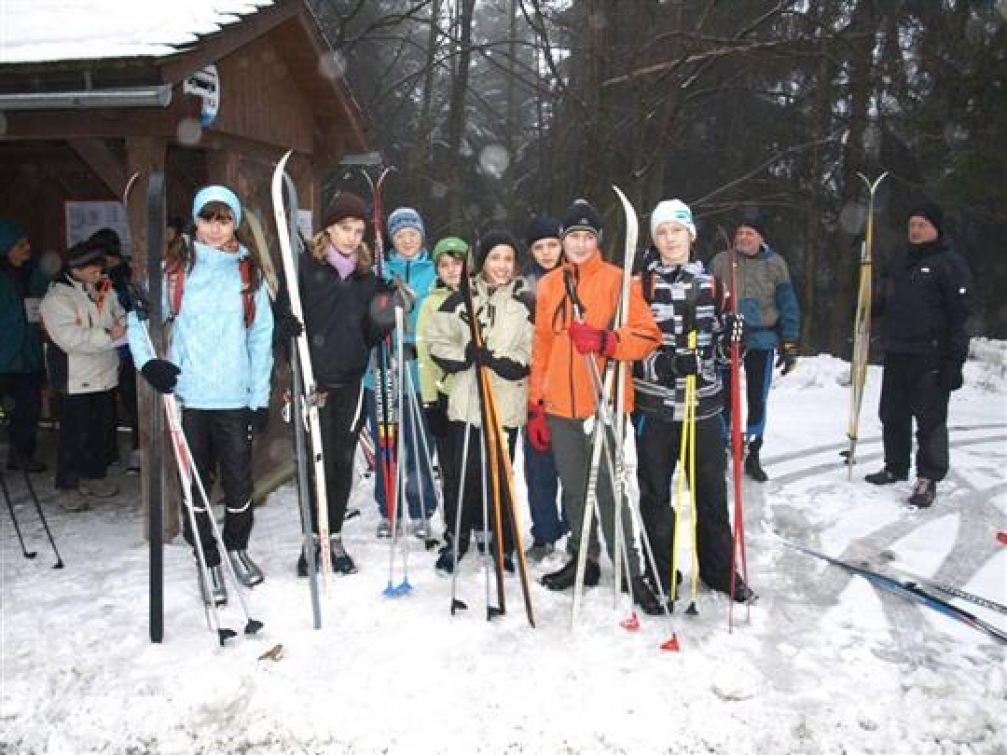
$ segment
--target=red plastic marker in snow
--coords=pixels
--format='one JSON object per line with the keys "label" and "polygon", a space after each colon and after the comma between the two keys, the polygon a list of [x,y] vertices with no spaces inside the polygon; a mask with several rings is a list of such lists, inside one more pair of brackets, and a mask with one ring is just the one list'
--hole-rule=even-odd
{"label": "red plastic marker in snow", "polygon": [[677,634],[673,634],[671,638],[661,644],[660,649],[667,651],[676,652],[680,652],[680,647],[679,642],[677,638]]}
{"label": "red plastic marker in snow", "polygon": [[634,611],[630,617],[620,622],[620,625],[628,631],[637,631],[640,627],[640,623],[637,615]]}
{"label": "red plastic marker in snow", "polygon": [[998,532],[996,537],[999,542],[1004,545],[1007,545],[1007,532]]}

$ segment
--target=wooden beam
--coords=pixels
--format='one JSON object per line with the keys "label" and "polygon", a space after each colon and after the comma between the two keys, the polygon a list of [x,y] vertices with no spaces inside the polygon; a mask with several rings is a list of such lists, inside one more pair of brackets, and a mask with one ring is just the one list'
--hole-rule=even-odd
{"label": "wooden beam", "polygon": [[100,139],[70,139],[68,144],[102,181],[113,194],[120,195],[126,183],[125,167],[122,162],[109,148],[106,142]]}
{"label": "wooden beam", "polygon": [[176,90],[172,106],[166,109],[156,108],[129,110],[96,109],[92,110],[13,111],[6,113],[7,129],[0,136],[0,141],[20,141],[61,140],[103,138],[125,138],[140,135],[145,135],[172,140],[176,139],[180,123],[184,118],[199,118],[199,103],[193,97],[183,97]]}

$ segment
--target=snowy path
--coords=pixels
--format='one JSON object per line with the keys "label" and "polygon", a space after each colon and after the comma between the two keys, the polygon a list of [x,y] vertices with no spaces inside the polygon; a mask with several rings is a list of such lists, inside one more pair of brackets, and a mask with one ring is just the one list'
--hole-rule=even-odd
{"label": "snowy path", "polygon": [[[957,393],[952,408],[952,470],[933,509],[913,512],[905,504],[909,483],[878,489],[861,482],[880,460],[879,426],[869,413],[876,404],[877,373],[868,385],[860,460],[851,483],[838,456],[845,429],[845,392],[837,383],[844,364],[820,357],[803,361],[796,378],[775,387],[764,462],[772,478],[766,485],[745,484],[750,581],[762,596],[750,612],[736,607],[734,633],[727,633],[727,599],[700,589],[698,617],[673,616],[672,624],[645,618],[638,634],[619,628],[623,612],[613,612],[610,575],[586,595],[583,620],[570,631],[570,598],[533,586],[540,629],[527,629],[516,579],[508,580],[509,614],[490,625],[482,618],[484,582],[475,559],[463,561],[458,588],[472,609],[452,619],[448,614],[449,581],[433,574],[431,553],[411,552],[413,595],[396,601],[380,597],[387,578],[387,544],[373,538],[376,516],[363,488],[354,497],[363,514],[345,525],[346,544],[362,569],[357,576],[334,580],[324,604],[325,628],[313,632],[306,584],[293,575],[299,540],[294,491],[284,487],[259,512],[253,544],[268,580],[248,596],[252,614],[266,622],[265,633],[219,650],[206,630],[188,549],[177,544],[166,548],[166,639],[159,647],[147,642],[146,547],[140,536],[141,518],[130,501],[102,502],[83,515],[65,515],[53,503],[48,482],[39,485],[67,569],[56,572],[33,512],[18,492],[18,515],[36,560],[23,560],[6,513],[0,514],[0,574],[2,578],[0,753],[444,753],[1007,753],[1006,650],[982,634],[781,545],[775,531],[854,562],[895,566],[953,583],[1002,603],[1007,602],[1007,550],[993,536],[1007,528],[1007,429],[1002,382]],[[683,645],[680,654],[656,649],[673,628]],[[989,622],[1007,628],[1005,616],[964,604]],[[280,662],[257,659],[279,642],[286,650]],[[536,577],[560,564],[559,556],[534,569]],[[233,605],[224,612],[233,627],[241,624]],[[970,363],[970,383],[982,384]]]}

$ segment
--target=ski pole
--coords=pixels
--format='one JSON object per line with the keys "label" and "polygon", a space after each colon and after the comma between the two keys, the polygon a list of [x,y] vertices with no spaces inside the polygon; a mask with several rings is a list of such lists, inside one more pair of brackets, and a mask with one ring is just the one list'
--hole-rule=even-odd
{"label": "ski pole", "polygon": [[54,540],[53,536],[42,507],[40,500],[32,482],[23,459],[15,449],[15,458],[21,468],[25,485],[33,502],[35,508],[40,521],[46,534],[56,558],[56,562],[52,568],[56,569],[60,569],[64,568],[64,563]]}
{"label": "ski pole", "polygon": [[22,550],[24,558],[29,559],[33,559],[37,556],[37,552],[27,550],[17,518],[10,493],[6,483],[3,470],[0,468],[0,487],[2,487],[3,492],[14,528]]}
{"label": "ski pole", "polygon": [[[467,610],[467,604],[457,598],[457,583],[461,525],[467,475],[467,469],[470,441],[470,432],[468,423],[463,423],[464,435],[460,469],[459,490],[456,500],[456,507],[454,527],[454,536],[451,544],[452,554],[451,603],[450,609],[452,616],[458,610]],[[470,538],[472,533],[467,533]]]}

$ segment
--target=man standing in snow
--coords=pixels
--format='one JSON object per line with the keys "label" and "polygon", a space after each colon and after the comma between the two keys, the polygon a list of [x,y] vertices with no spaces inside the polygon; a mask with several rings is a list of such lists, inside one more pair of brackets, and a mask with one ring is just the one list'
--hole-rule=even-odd
{"label": "man standing in snow", "polygon": [[41,390],[43,382],[43,361],[39,309],[40,302],[46,291],[48,280],[37,260],[33,258],[27,235],[18,224],[8,218],[0,218],[0,351],[0,400],[9,396],[12,401],[8,468],[23,468],[31,473],[40,473],[46,466],[35,458],[38,419],[41,413]]}
{"label": "man standing in snow", "polygon": [[939,206],[927,202],[909,213],[907,246],[894,254],[883,276],[875,311],[883,316],[884,371],[879,413],[883,426],[885,468],[864,478],[872,484],[885,485],[908,479],[913,419],[917,427],[916,482],[908,503],[920,507],[930,507],[936,498],[936,483],[946,476],[949,464],[947,415],[950,393],[963,385],[963,366],[969,350],[969,337],[965,325],[971,306],[971,273],[965,260],[953,250],[943,231],[943,212]]}
{"label": "man standing in snow", "polygon": [[[761,466],[760,455],[765,427],[768,398],[776,350],[780,347],[776,363],[784,376],[796,368],[798,353],[799,321],[799,307],[786,262],[766,241],[766,222],[759,213],[752,213],[741,221],[736,230],[733,250],[721,252],[711,262],[711,271],[725,290],[737,296],[737,312],[745,321],[744,351],[743,366],[746,378],[747,408],[746,430],[747,452],[744,467],[747,476],[759,482],[764,482],[769,478]],[[729,424],[731,415],[731,394],[730,373],[725,371],[725,425]],[[729,436],[730,427],[725,427],[725,437]]]}
{"label": "man standing in snow", "polygon": [[[661,344],[661,334],[638,288],[633,289],[625,325],[611,329],[621,298],[622,270],[603,260],[600,244],[602,227],[599,212],[584,200],[576,200],[565,213],[562,234],[565,262],[542,278],[537,293],[532,367],[529,392],[528,436],[537,450],[544,451],[552,445],[562,486],[562,499],[572,532],[571,558],[562,569],[544,576],[541,582],[550,590],[564,590],[574,586],[578,549],[588,548],[584,585],[595,586],[600,579],[598,532],[593,528],[588,543],[579,542],[587,501],[587,475],[592,453],[592,435],[585,426],[598,410],[587,359],[595,359],[602,374],[608,359],[632,361],[645,357]],[[614,552],[616,503],[606,464],[599,465],[596,490],[599,515],[610,557]],[[634,597],[646,614],[658,614],[664,609],[642,574],[638,550],[631,536],[625,546]],[[572,276],[574,291],[580,305],[581,317],[575,315],[565,276]],[[625,409],[633,411],[633,393],[631,381],[626,381]],[[623,510],[623,532],[632,533],[630,521]]]}

